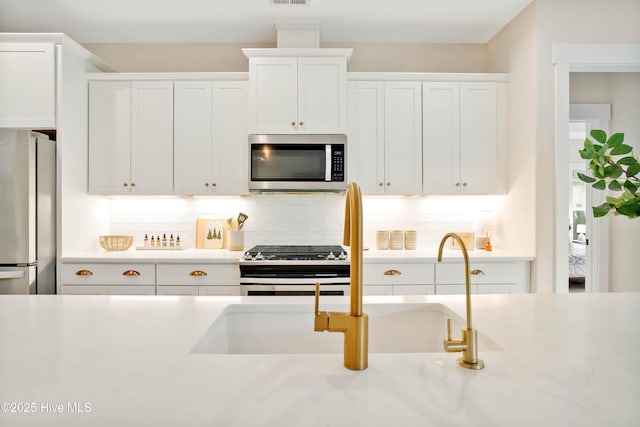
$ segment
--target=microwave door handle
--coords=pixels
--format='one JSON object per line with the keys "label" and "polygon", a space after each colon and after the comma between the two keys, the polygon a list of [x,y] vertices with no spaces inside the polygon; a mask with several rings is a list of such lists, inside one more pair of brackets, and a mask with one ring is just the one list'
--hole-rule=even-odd
{"label": "microwave door handle", "polygon": [[325,181],[330,182],[332,178],[332,148],[330,144],[328,144],[324,147],[326,147],[325,152]]}

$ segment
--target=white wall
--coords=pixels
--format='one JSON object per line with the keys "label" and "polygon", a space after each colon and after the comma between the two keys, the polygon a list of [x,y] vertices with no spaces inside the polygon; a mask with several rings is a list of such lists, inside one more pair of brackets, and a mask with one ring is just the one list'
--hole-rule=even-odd
{"label": "white wall", "polygon": [[[101,58],[115,70],[119,72],[248,72],[248,61],[240,49],[254,47],[276,47],[272,45],[230,43],[87,43],[83,45]],[[349,66],[349,71],[357,72],[361,71],[430,72],[486,72],[486,47],[481,44],[433,44],[411,43],[353,43],[345,42],[322,45],[326,47],[353,48],[353,54]]]}
{"label": "white wall", "polygon": [[[535,71],[537,58],[535,54],[536,42],[536,6],[534,2],[516,17],[488,43],[488,72],[509,72],[509,99],[508,136],[509,146],[507,159],[508,163],[508,196],[501,216],[503,229],[504,245],[508,249],[541,257],[545,255],[536,253],[536,202],[535,198],[536,188],[535,182],[536,134],[536,98]],[[535,289],[535,280],[532,280],[532,289]]]}

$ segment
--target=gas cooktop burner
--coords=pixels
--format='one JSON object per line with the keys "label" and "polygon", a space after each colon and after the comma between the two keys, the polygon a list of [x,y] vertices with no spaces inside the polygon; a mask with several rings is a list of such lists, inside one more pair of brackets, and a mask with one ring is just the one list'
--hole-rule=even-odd
{"label": "gas cooktop burner", "polygon": [[243,260],[248,261],[279,260],[302,261],[315,261],[336,260],[343,261],[348,259],[346,252],[342,246],[332,245],[317,246],[315,245],[257,245],[245,252]]}

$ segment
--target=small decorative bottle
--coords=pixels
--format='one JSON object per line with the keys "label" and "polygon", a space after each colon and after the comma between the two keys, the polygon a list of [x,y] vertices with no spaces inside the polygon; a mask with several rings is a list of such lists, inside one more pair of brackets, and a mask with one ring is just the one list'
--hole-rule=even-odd
{"label": "small decorative bottle", "polygon": [[149,247],[150,243],[149,244],[149,239],[147,234],[144,235],[144,241],[143,239],[144,245],[144,247]]}
{"label": "small decorative bottle", "polygon": [[182,247],[181,246],[180,236],[178,235],[177,234],[175,245],[178,248]]}
{"label": "small decorative bottle", "polygon": [[163,236],[161,246],[163,247],[167,247],[167,242],[166,233],[163,233]]}
{"label": "small decorative bottle", "polygon": [[169,247],[175,247],[175,240],[173,234],[170,235],[169,243]]}
{"label": "small decorative bottle", "polygon": [[155,237],[152,235],[150,242],[150,247],[155,247],[156,245]]}

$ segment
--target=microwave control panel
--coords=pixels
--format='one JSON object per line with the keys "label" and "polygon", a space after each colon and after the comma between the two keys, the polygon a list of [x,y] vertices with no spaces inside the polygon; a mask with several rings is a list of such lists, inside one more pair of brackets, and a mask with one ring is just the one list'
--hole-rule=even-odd
{"label": "microwave control panel", "polygon": [[332,182],[344,182],[344,145],[340,144],[338,145],[332,145]]}

